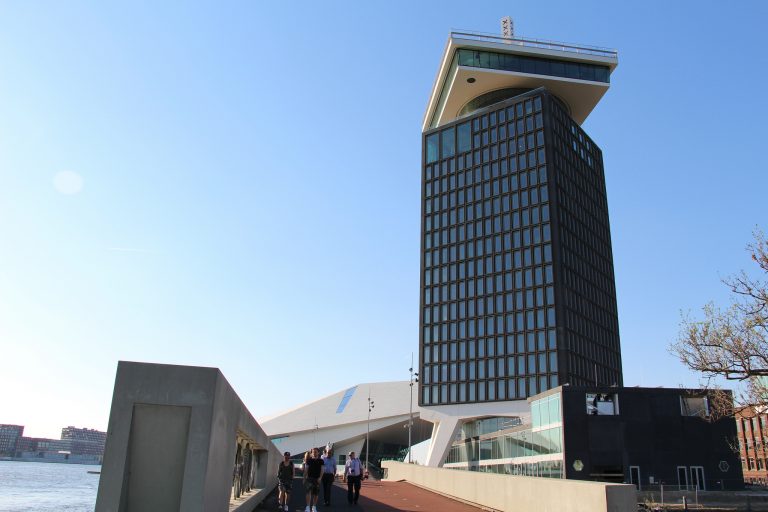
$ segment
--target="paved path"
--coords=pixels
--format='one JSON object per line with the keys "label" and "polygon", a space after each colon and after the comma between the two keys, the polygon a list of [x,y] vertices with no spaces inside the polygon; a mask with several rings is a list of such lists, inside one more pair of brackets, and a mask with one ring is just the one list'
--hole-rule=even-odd
{"label": "paved path", "polygon": [[[480,509],[425,490],[405,482],[375,481],[370,480],[363,483],[359,501],[357,505],[348,505],[346,497],[346,484],[337,481],[333,488],[330,507],[322,505],[323,501],[322,488],[317,512],[393,512],[397,511],[410,512],[478,512]],[[301,492],[294,492],[291,497],[290,512],[304,512],[305,499]],[[257,511],[277,511],[276,497],[270,497]],[[294,491],[300,491],[302,487],[302,482],[300,478],[295,478],[293,486]]]}

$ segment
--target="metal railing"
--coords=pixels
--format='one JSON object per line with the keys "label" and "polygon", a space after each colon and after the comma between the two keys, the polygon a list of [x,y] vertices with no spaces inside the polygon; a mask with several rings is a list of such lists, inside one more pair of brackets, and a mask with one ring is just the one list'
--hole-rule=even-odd
{"label": "metal railing", "polygon": [[567,43],[537,39],[527,38],[506,38],[501,36],[474,32],[460,31],[451,31],[450,37],[453,38],[469,39],[479,41],[507,44],[544,49],[606,57],[614,59],[618,59],[618,50],[588,45],[576,45]]}

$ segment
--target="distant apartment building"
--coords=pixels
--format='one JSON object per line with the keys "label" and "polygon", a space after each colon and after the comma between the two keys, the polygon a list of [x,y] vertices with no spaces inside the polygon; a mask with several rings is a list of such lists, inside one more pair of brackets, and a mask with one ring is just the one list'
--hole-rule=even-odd
{"label": "distant apartment building", "polygon": [[61,440],[46,438],[22,437],[19,440],[17,447],[17,453],[25,453],[36,452],[40,453],[45,452],[71,452],[71,442],[67,440]]}
{"label": "distant apartment building", "polygon": [[[12,450],[8,450],[8,455],[25,460],[33,459],[38,460],[89,463],[100,463],[103,456],[107,433],[92,429],[69,426],[62,429],[61,439],[56,439],[18,436]],[[3,440],[2,427],[9,427],[0,425],[0,447]],[[24,431],[20,426],[20,433]]]}
{"label": "distant apartment building", "polygon": [[61,436],[61,440],[66,440],[70,442],[70,452],[78,454],[103,456],[106,439],[106,432],[99,431],[94,429],[82,428],[78,428],[69,426],[62,429]]}
{"label": "distant apartment building", "polygon": [[0,424],[0,455],[5,456],[13,456],[15,453],[19,439],[23,436],[24,426],[5,424]]}
{"label": "distant apartment building", "polygon": [[754,408],[747,408],[736,413],[736,418],[738,446],[745,483],[756,485],[768,485],[768,413],[762,412]]}

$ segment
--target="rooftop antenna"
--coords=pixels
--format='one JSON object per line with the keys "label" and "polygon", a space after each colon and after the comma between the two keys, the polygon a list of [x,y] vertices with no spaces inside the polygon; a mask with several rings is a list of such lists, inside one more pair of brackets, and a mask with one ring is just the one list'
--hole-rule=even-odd
{"label": "rooftop antenna", "polygon": [[504,39],[510,39],[510,40],[514,38],[514,24],[512,19],[509,15],[501,18],[500,22],[501,26],[501,34]]}

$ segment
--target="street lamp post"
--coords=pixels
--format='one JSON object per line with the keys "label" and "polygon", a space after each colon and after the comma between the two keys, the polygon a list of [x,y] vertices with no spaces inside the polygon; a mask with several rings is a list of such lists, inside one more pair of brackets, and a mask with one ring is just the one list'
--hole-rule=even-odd
{"label": "street lamp post", "polygon": [[371,412],[374,407],[374,401],[371,400],[370,396],[370,392],[369,390],[368,405],[368,416],[367,425],[366,444],[366,448],[365,465],[366,471],[368,471],[369,463],[369,452],[370,430],[370,420]]}
{"label": "street lamp post", "polygon": [[412,441],[413,410],[413,389],[414,383],[418,383],[418,372],[413,372],[413,353],[412,356],[412,363],[409,369],[410,375],[410,402],[409,411],[408,434],[408,463],[410,464],[412,461],[411,457]]}

